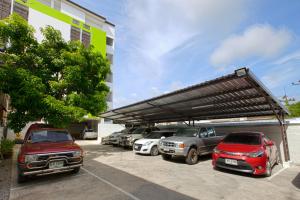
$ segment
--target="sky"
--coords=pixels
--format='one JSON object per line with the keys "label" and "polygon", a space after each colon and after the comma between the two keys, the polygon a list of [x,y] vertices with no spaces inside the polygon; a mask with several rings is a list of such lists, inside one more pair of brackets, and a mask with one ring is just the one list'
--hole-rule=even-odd
{"label": "sky", "polygon": [[115,108],[156,96],[222,76],[231,73],[236,69],[247,66],[271,91],[276,97],[280,98],[286,93],[288,97],[300,100],[300,86],[293,86],[292,83],[300,80],[300,0],[281,1],[277,0],[112,0],[87,0],[83,1],[75,0],[73,1],[103,16],[116,25],[115,48],[113,71],[113,101]]}

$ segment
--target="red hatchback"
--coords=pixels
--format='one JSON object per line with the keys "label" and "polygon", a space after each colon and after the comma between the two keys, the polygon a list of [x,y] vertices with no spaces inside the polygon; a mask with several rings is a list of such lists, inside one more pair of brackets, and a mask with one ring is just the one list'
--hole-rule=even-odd
{"label": "red hatchback", "polygon": [[218,145],[214,150],[212,157],[213,158],[212,163],[215,168],[220,168],[232,170],[241,172],[250,173],[256,175],[263,175],[270,176],[272,172],[272,168],[275,164],[279,163],[279,156],[276,145],[274,145],[274,142],[268,138],[262,133],[252,132],[242,132],[240,133],[232,133],[226,136]]}

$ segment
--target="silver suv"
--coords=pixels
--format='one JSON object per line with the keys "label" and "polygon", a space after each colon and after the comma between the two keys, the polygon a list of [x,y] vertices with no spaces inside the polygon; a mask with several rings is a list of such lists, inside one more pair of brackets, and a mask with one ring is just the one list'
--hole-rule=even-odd
{"label": "silver suv", "polygon": [[198,160],[198,156],[212,153],[214,148],[223,138],[223,136],[217,136],[216,132],[215,132],[214,128],[210,127],[186,127],[184,128],[179,128],[175,134],[171,137],[160,140],[159,145],[159,150],[162,155],[163,159],[170,159],[174,156],[178,156],[185,157],[186,163],[191,165],[196,164]]}

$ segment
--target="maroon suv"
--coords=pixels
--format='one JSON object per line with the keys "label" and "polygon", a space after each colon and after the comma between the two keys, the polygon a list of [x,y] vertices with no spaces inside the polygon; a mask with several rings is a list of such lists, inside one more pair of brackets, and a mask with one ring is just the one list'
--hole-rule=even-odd
{"label": "maroon suv", "polygon": [[25,181],[27,177],[35,175],[42,175],[70,171],[77,173],[80,169],[83,163],[83,152],[81,148],[76,144],[71,136],[67,131],[63,129],[53,128],[51,126],[43,124],[32,124],[25,135],[24,140],[19,152],[18,157],[18,181],[21,182]]}

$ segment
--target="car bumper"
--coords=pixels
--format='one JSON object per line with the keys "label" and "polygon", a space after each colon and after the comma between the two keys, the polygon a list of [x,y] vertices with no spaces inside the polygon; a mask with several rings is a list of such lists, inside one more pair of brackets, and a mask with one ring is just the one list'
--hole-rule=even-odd
{"label": "car bumper", "polygon": [[143,154],[150,154],[151,148],[151,146],[146,146],[138,145],[134,145],[133,151],[136,153]]}
{"label": "car bumper", "polygon": [[96,139],[99,137],[96,135],[85,135],[84,134],[83,139]]}
{"label": "car bumper", "polygon": [[[240,172],[248,173],[256,175],[261,175],[266,173],[266,160],[267,160],[265,156],[262,157],[252,158],[245,156],[235,156],[224,154],[219,154],[213,153],[213,158],[212,163],[214,167],[215,167],[232,170]],[[225,159],[230,159],[237,160],[237,165],[233,165],[227,164],[225,163]]]}
{"label": "car bumper", "polygon": [[134,143],[133,141],[125,140],[124,140],[120,142],[120,145],[124,147],[132,147]]}
{"label": "car bumper", "polygon": [[60,168],[52,169],[44,169],[32,171],[26,171],[21,174],[25,176],[34,175],[41,175],[52,174],[64,172],[72,170],[75,168],[77,168],[83,166],[83,164],[75,164],[77,165],[65,166]]}
{"label": "car bumper", "polygon": [[109,144],[119,145],[119,140],[117,139],[109,139]]}
{"label": "car bumper", "polygon": [[187,147],[183,148],[167,147],[163,146],[159,146],[159,152],[163,154],[166,154],[174,156],[182,156],[186,157],[188,153],[189,148]]}

